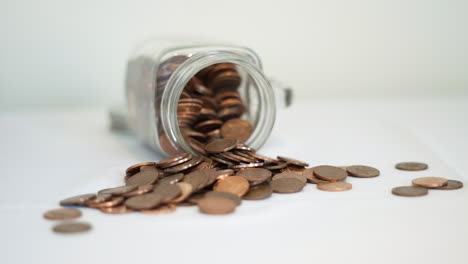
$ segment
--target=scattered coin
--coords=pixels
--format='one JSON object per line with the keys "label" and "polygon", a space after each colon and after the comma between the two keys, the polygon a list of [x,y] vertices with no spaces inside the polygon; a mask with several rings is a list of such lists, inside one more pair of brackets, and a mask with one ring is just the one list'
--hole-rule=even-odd
{"label": "scattered coin", "polygon": [[376,177],[380,175],[380,171],[372,167],[361,165],[354,165],[352,166],[348,166],[347,165],[346,170],[350,176],[363,178],[367,178]]}
{"label": "scattered coin", "polygon": [[132,176],[137,173],[140,172],[141,167],[146,166],[154,166],[157,164],[154,162],[144,162],[140,163],[133,165],[126,169],[126,176],[128,177]]}
{"label": "scattered coin", "polygon": [[412,180],[412,184],[416,186],[428,188],[436,188],[444,186],[448,184],[448,183],[447,179],[439,177],[421,177]]}
{"label": "scattered coin", "polygon": [[281,179],[276,179],[271,181],[271,185],[274,192],[279,193],[293,193],[298,192],[302,190],[305,184],[302,181],[295,178],[279,178]]}
{"label": "scattered coin", "polygon": [[273,191],[273,190],[270,183],[266,182],[255,186],[250,187],[249,191],[242,197],[242,199],[247,200],[259,200],[264,199],[271,196]]}
{"label": "scattered coin", "polygon": [[278,174],[277,174],[273,176],[272,180],[284,178],[294,178],[299,180],[305,184],[306,184],[307,180],[307,179],[304,175],[292,172],[283,172]]}
{"label": "scattered coin", "polygon": [[97,193],[100,194],[104,194],[119,195],[123,195],[123,194],[131,192],[137,189],[139,187],[136,185],[127,185],[123,186],[112,188],[102,190]]}
{"label": "scattered coin", "polygon": [[137,186],[154,184],[158,179],[160,174],[160,170],[154,169],[156,170],[145,170],[137,173],[130,177],[126,180],[126,185],[133,185]]}
{"label": "scattered coin", "polygon": [[160,205],[159,207],[152,209],[145,210],[141,210],[142,213],[154,215],[167,214],[174,212],[176,209],[176,205],[174,204],[166,204],[164,205]]}
{"label": "scattered coin", "polygon": [[228,192],[210,191],[211,192],[207,192],[204,197],[222,197],[233,200],[236,204],[236,205],[240,205],[242,201],[239,197],[238,195]]}
{"label": "scattered coin", "polygon": [[256,185],[262,183],[270,179],[272,174],[270,170],[261,168],[247,168],[236,173],[237,176],[240,176],[245,178],[251,183],[249,184]]}
{"label": "scattered coin", "polygon": [[302,174],[304,176],[307,178],[308,182],[316,184],[319,184],[330,183],[330,181],[326,181],[318,178],[314,175],[313,170],[313,168],[308,168],[304,170]]}
{"label": "scattered coin", "polygon": [[182,194],[181,190],[178,185],[166,183],[167,184],[156,184],[153,190],[153,194],[159,195],[162,203],[166,203],[171,201]]}
{"label": "scattered coin", "polygon": [[278,156],[276,157],[280,160],[282,160],[290,164],[296,165],[298,166],[305,167],[309,166],[309,164],[305,162],[290,158],[289,158],[282,156]]}
{"label": "scattered coin", "polygon": [[237,205],[233,200],[223,197],[211,196],[213,197],[205,197],[199,200],[198,203],[199,210],[203,213],[208,214],[220,215],[227,214],[234,212],[235,209]]}
{"label": "scattered coin", "polygon": [[395,165],[395,167],[396,169],[408,171],[417,171],[424,170],[428,169],[428,165],[424,163],[418,162],[402,162]]}
{"label": "scattered coin", "polygon": [[76,218],[78,218],[82,215],[80,210],[73,208],[59,208],[61,209],[56,209],[50,210],[46,212],[43,214],[44,218],[51,220],[68,220]]}
{"label": "scattered coin", "polygon": [[435,189],[442,190],[452,190],[459,189],[463,187],[463,183],[459,181],[455,180],[448,180],[447,185],[435,188]]}
{"label": "scattered coin", "polygon": [[186,200],[192,193],[193,189],[192,185],[186,182],[180,182],[175,184],[180,188],[181,194],[170,202],[174,203],[179,203]]}
{"label": "scattered coin", "polygon": [[53,227],[53,231],[59,233],[79,233],[88,231],[91,229],[91,225],[87,223],[83,222],[65,222],[57,224]]}
{"label": "scattered coin", "polygon": [[169,173],[177,173],[187,169],[193,167],[197,165],[203,161],[203,157],[199,156],[198,157],[194,157],[190,160],[186,162],[176,166],[170,167],[164,170],[164,172]]}
{"label": "scattered coin", "polygon": [[428,192],[428,190],[426,188],[414,186],[402,186],[400,187],[396,187],[392,189],[392,192],[394,195],[411,197],[418,196],[422,196],[427,194]]}
{"label": "scattered coin", "polygon": [[147,193],[149,194],[145,194],[138,196],[131,197],[125,201],[125,206],[131,209],[140,210],[146,210],[154,208],[158,206],[162,202],[162,198],[159,194],[153,193]]}
{"label": "scattered coin", "polygon": [[85,195],[80,195],[68,198],[61,201],[60,200],[60,205],[64,206],[71,205],[85,205],[86,203],[87,202],[97,197],[96,196],[95,194],[83,194]]}
{"label": "scattered coin", "polygon": [[241,197],[245,194],[246,194],[249,189],[249,183],[244,177],[238,176],[230,176],[225,178],[224,178],[217,181],[213,188],[216,191],[233,193]]}
{"label": "scattered coin", "polygon": [[350,183],[344,182],[332,182],[330,183],[318,184],[317,187],[319,190],[328,191],[338,192],[339,191],[346,191],[352,189],[352,185]]}
{"label": "scattered coin", "polygon": [[134,211],[130,209],[124,205],[119,205],[121,206],[110,207],[106,207],[100,208],[101,212],[109,214],[124,214],[129,213]]}
{"label": "scattered coin", "polygon": [[340,168],[333,166],[326,165],[322,165],[313,168],[313,172],[315,176],[323,180],[330,181],[340,181],[345,179],[348,175],[346,171]]}

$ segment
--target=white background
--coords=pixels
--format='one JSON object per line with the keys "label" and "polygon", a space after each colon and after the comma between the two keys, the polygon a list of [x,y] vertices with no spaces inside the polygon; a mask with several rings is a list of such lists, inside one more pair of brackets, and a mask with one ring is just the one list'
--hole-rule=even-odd
{"label": "white background", "polygon": [[265,71],[270,75],[292,86],[301,97],[371,96],[428,95],[468,95],[468,33],[468,1],[459,0],[403,0],[383,1],[379,0],[279,1],[249,0],[227,1],[211,0],[179,1],[59,0],[0,0],[0,108],[27,108],[65,106],[103,106],[123,101],[123,80],[127,56],[138,41],[160,34],[200,36],[243,44],[256,50],[263,60]]}

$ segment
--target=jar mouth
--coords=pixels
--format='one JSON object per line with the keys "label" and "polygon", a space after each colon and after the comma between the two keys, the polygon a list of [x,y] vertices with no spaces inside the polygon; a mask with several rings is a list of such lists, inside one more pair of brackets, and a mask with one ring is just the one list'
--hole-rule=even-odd
{"label": "jar mouth", "polygon": [[166,87],[171,87],[171,89],[164,89],[161,99],[160,110],[161,115],[160,120],[164,131],[169,141],[173,144],[175,148],[196,155],[198,155],[186,141],[183,136],[178,124],[177,115],[177,107],[180,96],[186,85],[193,76],[201,70],[211,65],[221,63],[231,63],[237,65],[247,74],[256,90],[258,97],[258,113],[259,117],[255,127],[251,135],[245,143],[253,148],[258,149],[265,143],[271,132],[275,122],[276,110],[273,90],[268,80],[259,67],[254,64],[241,55],[237,53],[226,51],[213,51],[211,52],[200,53],[190,57],[177,68],[169,79]]}

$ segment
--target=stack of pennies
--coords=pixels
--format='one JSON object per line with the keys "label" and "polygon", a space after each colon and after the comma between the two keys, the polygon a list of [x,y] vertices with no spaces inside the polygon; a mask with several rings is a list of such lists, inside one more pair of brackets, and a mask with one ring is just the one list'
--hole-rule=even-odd
{"label": "stack of pennies", "polygon": [[[404,186],[396,187],[392,189],[392,194],[400,196],[411,197],[423,196],[428,194],[428,189],[445,190],[454,190],[459,189],[463,187],[463,183],[459,181],[455,180],[448,180],[442,177],[420,177],[412,180],[412,186]],[[407,171],[420,171],[425,170],[429,167],[427,164],[419,162],[402,162],[395,165],[396,169]]]}
{"label": "stack of pennies", "polygon": [[105,213],[114,214],[120,214],[138,211],[148,214],[161,214],[174,212],[178,206],[184,206],[197,205],[202,213],[219,215],[233,213],[237,206],[241,205],[242,200],[261,200],[269,197],[274,193],[294,193],[299,192],[303,189],[307,182],[317,184],[318,190],[331,191],[343,191],[351,189],[351,184],[344,182],[347,176],[367,178],[379,176],[379,171],[371,167],[359,165],[343,168],[325,165],[308,168],[309,164],[298,160],[281,156],[273,158],[262,155],[238,140],[226,138],[227,139],[214,139],[202,147],[207,156],[194,156],[188,153],[177,154],[167,159],[156,162],[146,162],[135,164],[126,170],[124,179],[125,185],[101,190],[96,193],[86,194],[65,199],[59,203],[63,206],[84,206],[98,209]]}

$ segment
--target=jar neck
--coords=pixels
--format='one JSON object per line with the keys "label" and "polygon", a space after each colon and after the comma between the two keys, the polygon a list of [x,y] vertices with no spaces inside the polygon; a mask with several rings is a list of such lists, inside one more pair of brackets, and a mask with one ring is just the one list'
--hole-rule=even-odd
{"label": "jar neck", "polygon": [[248,60],[246,56],[236,52],[228,51],[215,51],[213,52],[206,52],[194,55],[189,58],[176,69],[168,81],[161,98],[160,109],[161,114],[160,118],[163,129],[172,145],[178,149],[193,154],[197,154],[189,145],[185,140],[178,125],[177,118],[177,107],[180,96],[186,85],[193,76],[201,70],[211,65],[221,63],[231,63],[236,65],[241,69],[249,76],[252,83],[252,87],[256,90],[258,97],[258,121],[252,134],[246,142],[246,144],[253,148],[258,149],[265,143],[274,125],[276,112],[275,102],[273,90],[269,82],[260,67]]}

